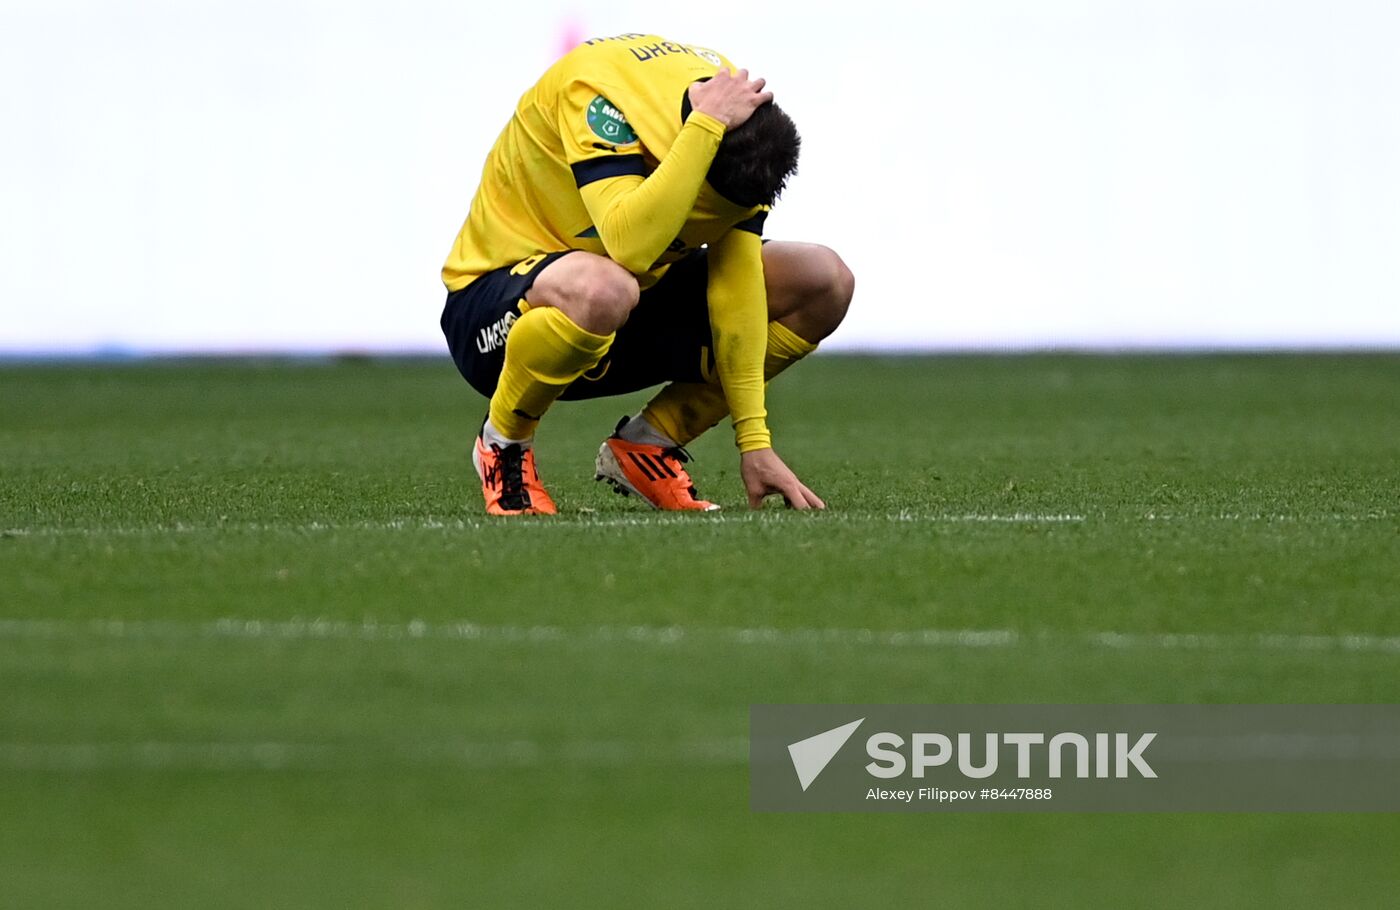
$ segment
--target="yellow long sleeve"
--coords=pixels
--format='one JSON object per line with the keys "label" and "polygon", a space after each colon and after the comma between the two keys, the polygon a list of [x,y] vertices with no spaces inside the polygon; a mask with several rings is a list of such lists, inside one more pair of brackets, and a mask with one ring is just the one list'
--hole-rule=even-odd
{"label": "yellow long sleeve", "polygon": [[733,421],[736,443],[742,453],[771,447],[771,435],[766,423],[764,362],[767,345],[768,311],[762,261],[762,245],[760,236],[743,230],[731,230],[709,248],[708,297],[711,328],[719,376]]}
{"label": "yellow long sleeve", "polygon": [[580,188],[582,199],[609,257],[633,274],[648,272],[681,230],[691,212],[724,133],[724,127],[718,120],[697,111],[692,111],[671,147],[655,171],[645,178],[633,175],[592,182]]}

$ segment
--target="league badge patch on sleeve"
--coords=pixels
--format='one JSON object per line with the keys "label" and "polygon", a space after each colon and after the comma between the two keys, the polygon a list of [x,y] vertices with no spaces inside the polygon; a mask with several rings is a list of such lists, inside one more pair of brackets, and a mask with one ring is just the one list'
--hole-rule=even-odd
{"label": "league badge patch on sleeve", "polygon": [[587,111],[587,121],[590,128],[595,135],[608,142],[619,145],[626,145],[636,142],[638,138],[621,111],[603,96],[599,95],[589,104]]}

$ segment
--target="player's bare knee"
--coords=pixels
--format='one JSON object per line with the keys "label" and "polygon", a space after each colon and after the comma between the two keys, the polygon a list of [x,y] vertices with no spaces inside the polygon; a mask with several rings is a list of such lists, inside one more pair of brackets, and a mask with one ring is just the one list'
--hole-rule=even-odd
{"label": "player's bare knee", "polygon": [[837,324],[844,319],[854,294],[855,278],[853,273],[841,257],[834,251],[828,249],[832,268],[832,273],[829,287]]}
{"label": "player's bare knee", "polygon": [[576,293],[584,311],[587,324],[579,323],[582,328],[597,334],[607,334],[615,331],[624,324],[639,300],[639,287],[635,278],[623,268],[609,260],[595,257],[592,267],[582,275]]}
{"label": "player's bare knee", "polygon": [[592,277],[584,291],[584,297],[588,302],[589,321],[593,324],[581,327],[604,336],[621,328],[641,298],[641,292],[634,277],[621,266],[608,262],[608,269],[601,269]]}
{"label": "player's bare knee", "polygon": [[574,260],[565,280],[552,289],[545,303],[557,307],[584,330],[597,334],[609,334],[625,323],[628,316],[639,300],[639,287],[635,278],[623,268],[610,260],[598,256],[575,254],[566,258]]}
{"label": "player's bare knee", "polygon": [[812,294],[806,303],[803,322],[815,333],[823,338],[833,333],[845,318],[854,293],[855,278],[850,269],[836,252],[826,247],[818,247],[813,251],[811,265],[817,292]]}

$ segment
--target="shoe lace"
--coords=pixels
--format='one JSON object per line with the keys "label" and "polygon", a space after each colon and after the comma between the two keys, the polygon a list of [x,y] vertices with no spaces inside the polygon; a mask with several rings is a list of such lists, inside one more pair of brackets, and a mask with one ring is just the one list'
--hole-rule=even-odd
{"label": "shoe lace", "polygon": [[513,443],[504,447],[494,444],[490,447],[497,457],[497,464],[486,472],[487,483],[499,484],[501,489],[500,505],[505,509],[513,511],[526,509],[531,506],[530,496],[524,482],[523,471],[524,449],[518,444]]}
{"label": "shoe lace", "polygon": [[[660,457],[673,459],[677,464],[680,471],[687,481],[690,479],[688,472],[684,469],[683,465],[693,460],[693,456],[682,446],[677,445],[663,449]],[[692,482],[687,488],[690,496],[695,499],[699,498],[698,491]]]}

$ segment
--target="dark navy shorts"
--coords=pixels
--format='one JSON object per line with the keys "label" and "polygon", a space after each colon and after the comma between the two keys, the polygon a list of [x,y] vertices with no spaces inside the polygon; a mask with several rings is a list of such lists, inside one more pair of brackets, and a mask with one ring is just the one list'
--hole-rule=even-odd
{"label": "dark navy shorts", "polygon": [[[708,273],[704,249],[673,264],[657,284],[641,293],[639,301],[600,364],[568,387],[560,398],[577,400],[625,394],[670,381],[703,382],[715,376],[706,289]],[[504,361],[506,335],[522,312],[520,305],[538,274],[567,251],[535,256],[511,268],[499,269],[478,277],[464,289],[449,293],[440,322],[451,354],[460,373],[473,388],[488,398],[494,393]]]}

